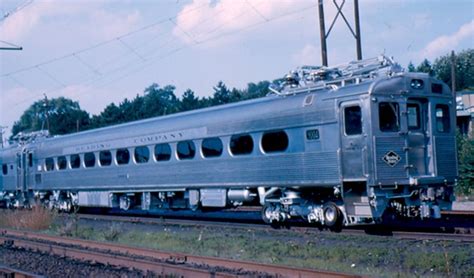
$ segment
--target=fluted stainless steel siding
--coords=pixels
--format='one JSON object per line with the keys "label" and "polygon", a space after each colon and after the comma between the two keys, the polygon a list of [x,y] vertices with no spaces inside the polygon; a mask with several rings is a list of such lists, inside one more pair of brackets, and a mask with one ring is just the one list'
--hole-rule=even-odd
{"label": "fluted stainless steel siding", "polygon": [[68,170],[43,173],[44,181],[42,185],[46,188],[82,188],[119,189],[128,188],[132,189],[170,187],[225,187],[241,185],[249,186],[268,185],[302,185],[337,184],[340,179],[339,164],[337,152],[288,153],[283,153],[279,155],[237,157],[230,159],[203,159],[186,161],[157,163],[153,162],[139,165],[117,166],[76,170]]}
{"label": "fluted stainless steel siding", "polygon": [[442,176],[448,178],[455,178],[457,175],[457,162],[455,146],[455,136],[444,137],[446,136],[434,136],[435,146],[437,175]]}
{"label": "fluted stainless steel siding", "polygon": [[[405,153],[403,149],[405,145],[404,139],[398,136],[392,137],[375,137],[375,154],[376,176],[379,181],[395,181],[407,178],[407,173],[404,167],[406,164],[406,160]],[[382,158],[390,151],[397,153],[401,159],[396,165],[392,167],[387,164]]]}

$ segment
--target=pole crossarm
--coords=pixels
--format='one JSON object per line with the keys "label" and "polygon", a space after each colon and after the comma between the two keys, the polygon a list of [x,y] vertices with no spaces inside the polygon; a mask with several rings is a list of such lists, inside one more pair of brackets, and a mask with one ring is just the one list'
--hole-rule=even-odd
{"label": "pole crossarm", "polygon": [[346,1],[344,0],[339,4],[338,5],[337,0],[333,0],[334,5],[336,6],[337,12],[337,13],[332,22],[326,34],[325,35],[326,39],[328,37],[337,20],[340,14],[343,19],[345,23],[354,37],[355,38],[357,39],[358,36],[357,35],[352,28],[352,27],[345,16],[342,10],[344,5]]}
{"label": "pole crossarm", "polygon": [[325,28],[325,20],[324,15],[323,0],[318,0],[319,8],[319,18],[320,30],[321,50],[322,62],[323,66],[328,66],[327,51],[327,40],[335,24],[340,16],[343,20],[356,41],[356,46],[357,60],[362,60],[361,36],[359,14],[359,7],[358,0],[354,0],[354,13],[355,31],[352,27],[347,18],[344,14],[343,10],[346,0],[334,0],[332,1],[337,10],[337,12],[331,23],[327,32]]}
{"label": "pole crossarm", "polygon": [[0,40],[0,43],[6,44],[8,46],[0,46],[0,50],[20,50],[24,49],[22,47],[6,41]]}

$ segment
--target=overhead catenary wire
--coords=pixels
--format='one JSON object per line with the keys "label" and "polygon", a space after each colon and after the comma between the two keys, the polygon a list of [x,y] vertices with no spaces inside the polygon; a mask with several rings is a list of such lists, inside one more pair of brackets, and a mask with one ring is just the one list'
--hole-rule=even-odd
{"label": "overhead catenary wire", "polygon": [[[269,18],[268,21],[261,21],[244,27],[239,29],[220,34],[210,38],[200,41],[196,44],[203,44],[211,42],[227,36],[230,36],[259,26],[279,19],[306,11],[309,9],[317,6],[317,3],[312,5],[308,6],[298,10],[289,12],[278,16],[273,18]],[[120,76],[102,85],[106,85],[110,83],[127,77],[133,74],[135,74],[151,66],[156,62],[172,55],[185,49],[190,48],[194,45],[190,44],[175,48],[164,55],[158,55],[154,57],[149,58],[147,62],[141,65],[136,69],[131,70],[126,74]]]}
{"label": "overhead catenary wire", "polygon": [[123,46],[127,49],[131,51],[130,52],[134,54],[142,60],[145,61],[147,60],[133,48],[126,43],[120,38],[117,38],[117,39],[121,44]]}
{"label": "overhead catenary wire", "polygon": [[21,4],[11,11],[4,14],[2,16],[0,19],[0,23],[1,22],[12,16],[16,13],[20,11],[28,6],[33,3],[33,0],[28,0]]}
{"label": "overhead catenary wire", "polygon": [[[164,54],[159,54],[152,56],[146,56],[146,60],[142,60],[136,67],[130,67],[130,64],[136,64],[136,62],[131,62],[107,72],[104,72],[102,75],[92,79],[87,80],[85,84],[91,84],[97,81],[103,80],[111,73],[119,72],[122,70],[126,70],[124,74],[103,82],[100,86],[101,87],[116,81],[121,80],[131,75],[142,71],[157,62],[185,49],[190,48],[195,45],[199,45],[208,43],[224,37],[233,35],[259,26],[283,18],[306,11],[317,6],[317,4],[313,4],[303,8],[285,13],[266,20],[251,24],[241,28],[220,34],[198,41],[194,44],[190,44],[178,47],[171,50]],[[31,100],[31,96],[30,98],[20,101],[12,106],[16,106],[20,104]],[[48,94],[59,91],[62,87],[48,91]],[[217,31],[213,30],[207,34],[212,34]],[[239,15],[232,18],[234,20],[240,17]],[[76,92],[73,96],[78,94],[80,92]],[[219,28],[223,28],[222,24]],[[171,39],[167,42],[175,40]],[[225,23],[231,22],[230,20]],[[158,48],[155,52],[159,50]]]}
{"label": "overhead catenary wire", "polygon": [[247,0],[245,0],[245,3],[252,8],[255,12],[255,13],[259,15],[263,20],[268,21],[268,18],[261,13],[256,7]]}
{"label": "overhead catenary wire", "polygon": [[[60,56],[29,66],[25,67],[0,75],[0,77],[5,77],[25,71],[35,69],[36,67],[45,65],[59,61],[65,59],[73,57],[74,54],[78,54],[92,50],[108,44],[113,43],[120,39],[122,39],[143,31],[168,22],[169,18],[165,19],[161,19],[153,23],[115,37],[95,44],[88,47],[83,48],[67,54]],[[186,13],[190,13],[202,8],[208,4],[203,4],[195,8],[185,12]],[[176,16],[172,18],[176,18]]]}
{"label": "overhead catenary wire", "polygon": [[195,40],[193,36],[189,35],[191,34],[189,33],[180,26],[174,21],[173,20],[172,18],[169,18],[169,21],[175,25],[176,27],[177,28],[188,37],[196,44],[199,42]]}
{"label": "overhead catenary wire", "polygon": [[46,70],[40,66],[37,66],[36,69],[48,77],[55,82],[62,86],[62,87],[66,87],[66,85],[62,82],[60,81]]}
{"label": "overhead catenary wire", "polygon": [[74,53],[73,56],[82,64],[88,69],[95,73],[97,75],[102,75],[102,73],[100,72],[95,68],[88,63],[83,60],[78,54]]}
{"label": "overhead catenary wire", "polygon": [[17,79],[12,76],[8,76],[9,80],[10,79],[15,83],[19,85],[24,88],[26,88],[25,84],[24,84]]}

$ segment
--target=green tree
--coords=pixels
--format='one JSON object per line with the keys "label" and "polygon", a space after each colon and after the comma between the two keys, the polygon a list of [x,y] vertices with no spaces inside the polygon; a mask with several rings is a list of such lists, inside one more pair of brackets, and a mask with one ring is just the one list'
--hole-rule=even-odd
{"label": "green tree", "polygon": [[112,103],[108,105],[107,105],[105,109],[98,115],[93,116],[91,122],[92,129],[93,128],[97,128],[106,126],[122,122],[123,120],[121,111],[119,107],[113,103]]}
{"label": "green tree", "polygon": [[144,112],[144,118],[146,118],[164,115],[171,114],[175,113],[179,111],[179,101],[174,93],[175,87],[170,85],[160,88],[158,84],[155,83],[145,89],[144,104],[143,108]]}
{"label": "green tree", "polygon": [[90,124],[89,114],[85,111],[81,109],[79,103],[70,99],[64,97],[60,97],[49,100],[40,100],[35,102],[25,111],[17,122],[15,122],[12,128],[12,137],[21,132],[30,132],[48,128],[51,135],[65,134],[75,132],[79,129],[80,130],[88,129]]}
{"label": "green tree", "polygon": [[223,81],[219,81],[217,85],[213,88],[214,92],[212,100],[212,104],[215,105],[219,105],[229,103],[231,102],[231,92],[224,83]]}
{"label": "green tree", "polygon": [[247,99],[252,99],[266,96],[269,92],[270,81],[261,81],[256,84],[254,83],[249,83],[248,82],[246,91],[244,94],[244,98]]}
{"label": "green tree", "polygon": [[474,193],[474,141],[473,137],[469,138],[468,136],[463,135],[459,132],[457,132],[458,161],[459,176],[458,185],[455,192],[468,196]]}
{"label": "green tree", "polygon": [[410,61],[407,67],[409,73],[410,72],[415,72],[416,70],[416,69],[413,63]]}
{"label": "green tree", "polygon": [[416,67],[415,71],[418,72],[422,72],[427,73],[431,76],[435,75],[434,74],[431,63],[426,59],[425,59]]}
{"label": "green tree", "polygon": [[[456,63],[455,64],[456,87],[456,91],[460,91],[466,89],[474,89],[474,49],[468,49],[460,52],[455,56]],[[450,85],[451,83],[451,54],[447,54],[436,59],[433,65],[433,69],[436,76],[441,80]]]}
{"label": "green tree", "polygon": [[202,105],[198,97],[196,97],[193,91],[189,89],[187,89],[183,94],[180,101],[179,110],[182,111],[187,111],[196,109],[201,108]]}

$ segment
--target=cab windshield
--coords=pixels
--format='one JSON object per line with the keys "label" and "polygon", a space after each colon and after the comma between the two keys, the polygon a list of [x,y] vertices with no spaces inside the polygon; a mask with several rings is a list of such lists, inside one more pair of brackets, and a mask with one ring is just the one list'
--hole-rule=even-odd
{"label": "cab windshield", "polygon": [[379,127],[382,132],[396,132],[400,131],[400,117],[399,104],[395,102],[381,102],[379,105]]}

